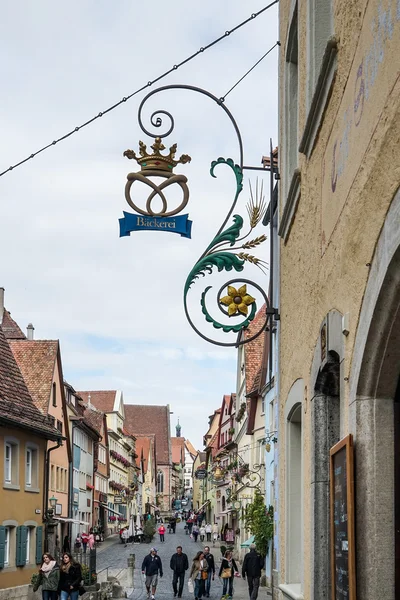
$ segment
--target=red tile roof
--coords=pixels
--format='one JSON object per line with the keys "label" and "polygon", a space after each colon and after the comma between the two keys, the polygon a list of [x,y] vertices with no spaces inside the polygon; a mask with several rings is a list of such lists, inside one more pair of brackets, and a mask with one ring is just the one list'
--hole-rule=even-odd
{"label": "red tile roof", "polygon": [[0,329],[0,422],[31,430],[35,430],[41,433],[45,438],[55,440],[60,438],[60,432],[50,425],[47,419],[35,406],[24,379],[11,350],[10,346],[5,337],[1,326]]}
{"label": "red tile roof", "polygon": [[173,464],[179,464],[184,465],[185,460],[184,457],[184,438],[180,437],[171,437],[172,459]]}
{"label": "red tile roof", "polygon": [[9,340],[9,344],[20,369],[35,405],[43,412],[47,414],[50,399],[55,366],[56,362],[59,345],[57,340]]}
{"label": "red tile roof", "polygon": [[171,464],[170,437],[169,406],[141,405],[125,404],[125,425],[137,438],[137,434],[148,435],[154,434],[156,441],[156,454],[157,464]]}
{"label": "red tile roof", "polygon": [[185,445],[189,453],[194,457],[196,456],[197,452],[193,445],[191,443],[188,439],[185,439]]}
{"label": "red tile roof", "polygon": [[18,325],[11,317],[11,313],[4,308],[3,315],[3,319],[1,325],[4,335],[8,339],[26,339],[26,337]]}
{"label": "red tile roof", "polygon": [[151,446],[153,441],[151,438],[144,436],[137,438],[136,443],[136,449],[137,457],[136,462],[138,467],[143,456],[143,463],[144,473],[147,473],[148,467],[148,460]]}
{"label": "red tile roof", "polygon": [[116,394],[116,390],[109,390],[105,391],[81,391],[77,392],[83,400],[85,404],[88,404],[88,398],[90,394],[90,403],[94,405],[97,409],[106,413],[113,411]]}
{"label": "red tile roof", "polygon": [[[257,338],[244,345],[245,359],[246,389],[246,394],[249,394],[254,391],[263,386],[265,382],[261,382],[263,357],[264,354],[267,332],[263,331]],[[260,328],[265,318],[266,305],[264,304],[257,313],[254,319],[246,330],[244,334],[247,339],[253,336]]]}
{"label": "red tile roof", "polygon": [[99,438],[104,436],[103,425],[104,413],[93,409],[86,406],[86,410],[84,412],[84,422],[86,423],[99,434]]}

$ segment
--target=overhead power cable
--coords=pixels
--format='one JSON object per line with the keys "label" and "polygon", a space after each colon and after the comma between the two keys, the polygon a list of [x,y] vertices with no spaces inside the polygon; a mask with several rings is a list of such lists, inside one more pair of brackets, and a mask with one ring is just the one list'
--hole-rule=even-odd
{"label": "overhead power cable", "polygon": [[273,0],[272,2],[257,12],[253,13],[245,20],[230,30],[225,31],[225,33],[204,47],[200,47],[198,51],[194,53],[179,63],[175,64],[171,68],[152,80],[148,82],[127,96],[125,96],[120,100],[105,110],[100,112],[87,121],[73,129],[64,135],[54,140],[37,151],[32,153],[25,158],[0,173],[0,177],[30,160],[39,154],[76,133],[93,122],[102,117],[155,83],[163,79],[176,70],[229,36],[262,14],[267,10],[279,2],[279,0]]}
{"label": "overhead power cable", "polygon": [[230,88],[220,100],[224,102],[227,96],[236,88],[239,83],[244,80],[246,76],[252,72],[257,65],[261,63],[263,59],[271,53],[274,48],[281,45],[279,41],[278,41],[251,67],[231,88]]}

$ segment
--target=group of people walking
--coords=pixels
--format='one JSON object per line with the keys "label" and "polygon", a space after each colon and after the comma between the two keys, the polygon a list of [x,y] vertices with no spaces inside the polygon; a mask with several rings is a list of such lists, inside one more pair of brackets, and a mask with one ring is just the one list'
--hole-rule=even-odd
{"label": "group of people walking", "polygon": [[[203,550],[198,551],[192,562],[189,573],[188,587],[190,592],[194,593],[195,600],[200,600],[210,597],[211,583],[215,578],[216,571],[214,557],[209,546],[205,546]],[[263,562],[261,556],[257,553],[254,545],[251,545],[249,554],[245,556],[242,568],[242,578],[247,578],[250,600],[256,600],[258,593]],[[142,566],[142,572],[144,576],[148,600],[154,600],[159,577],[163,577],[163,571],[162,562],[155,547],[153,547],[143,561]],[[189,563],[187,555],[183,551],[182,546],[178,546],[170,561],[170,567],[173,572],[172,584],[175,597],[181,598],[183,593],[185,574],[189,569]],[[235,575],[240,576],[238,568],[231,551],[227,550],[221,562],[218,574],[222,581],[223,586],[222,597],[229,600],[233,597],[233,584]]]}
{"label": "group of people walking", "polygon": [[82,583],[82,574],[81,565],[75,561],[69,552],[63,552],[60,566],[49,552],[42,555],[42,563],[35,583],[32,590],[36,591],[41,585],[42,589],[42,600],[58,600],[59,596],[61,600],[77,600],[80,593],[85,592]]}
{"label": "group of people walking", "polygon": [[196,543],[199,536],[202,543],[204,541],[211,542],[212,539],[215,544],[218,538],[218,527],[216,524],[212,525],[209,523],[204,523],[195,519],[189,517],[186,523],[185,530]]}

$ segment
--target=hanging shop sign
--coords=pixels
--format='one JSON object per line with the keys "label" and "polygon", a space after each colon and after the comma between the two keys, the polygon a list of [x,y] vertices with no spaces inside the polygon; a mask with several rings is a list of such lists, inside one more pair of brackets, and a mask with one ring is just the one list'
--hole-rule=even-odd
{"label": "hanging shop sign", "polygon": [[196,479],[205,479],[207,475],[207,471],[204,469],[198,469],[195,474]]}
{"label": "hanging shop sign", "polygon": [[[218,171],[226,170],[230,172],[232,201],[227,214],[215,235],[188,274],[183,289],[183,302],[185,315],[191,327],[203,339],[219,346],[236,348],[257,338],[268,328],[273,331],[275,321],[279,320],[279,310],[270,304],[270,298],[274,298],[273,287],[274,283],[273,262],[269,265],[253,252],[258,253],[259,246],[267,241],[267,234],[256,235],[255,228],[268,217],[270,232],[270,256],[273,257],[273,227],[275,179],[279,178],[277,155],[270,140],[270,153],[262,167],[244,165],[243,141],[239,128],[223,97],[218,97],[201,88],[189,85],[173,84],[153,90],[144,97],[138,109],[138,122],[143,133],[154,140],[150,151],[144,142],[140,141],[138,154],[132,150],[125,150],[124,157],[136,160],[142,169],[138,172],[128,174],[124,197],[135,213],[125,213],[120,222],[120,237],[129,236],[132,232],[148,230],[178,233],[182,237],[191,238],[191,224],[188,214],[181,214],[189,202],[189,190],[186,176],[172,172],[179,163],[184,164],[191,162],[191,157],[183,153],[176,161],[177,143],[173,144],[166,155],[163,141],[174,131],[175,121],[173,115],[164,109],[157,110],[150,115],[151,131],[147,128],[143,120],[144,108],[150,99],[164,91],[190,91],[208,98],[218,105],[229,119],[235,131],[238,143],[237,162],[231,158],[219,157],[211,162],[210,175],[216,179]],[[263,181],[254,188],[250,185],[245,218],[236,211],[243,188],[244,169],[270,171],[269,208],[265,199]],[[199,306],[207,324],[220,333],[230,334],[230,342],[210,337],[200,330],[190,314],[189,306]],[[251,279],[243,278],[239,274],[248,266],[257,267],[264,275],[269,268],[269,291]],[[233,278],[225,282],[218,290],[206,284],[202,290],[195,284],[217,272],[232,273]],[[146,200],[138,202],[136,193],[139,184],[150,187],[150,192]],[[255,318],[259,309],[262,315],[251,335],[243,336],[243,332]],[[223,481],[224,473],[218,468],[208,475],[212,480]],[[269,368],[272,373],[272,336],[270,336],[270,357]],[[188,299],[199,293],[199,302],[193,303]],[[169,196],[171,186],[175,186],[173,197]],[[175,201],[178,191],[178,205]]]}
{"label": "hanging shop sign", "polygon": [[122,504],[123,500],[122,496],[114,496],[114,504]]}
{"label": "hanging shop sign", "polygon": [[333,600],[356,600],[355,547],[354,502],[354,449],[352,435],[350,434],[334,446],[330,451],[330,492],[331,546],[332,599]]}
{"label": "hanging shop sign", "polygon": [[[186,207],[189,200],[189,189],[187,185],[187,178],[183,175],[173,173],[173,169],[180,163],[185,164],[191,161],[191,157],[185,154],[175,161],[177,144],[171,145],[168,156],[161,153],[165,148],[160,137],[156,137],[152,147],[153,153],[149,153],[145,144],[140,140],[139,145],[139,156],[132,150],[126,150],[124,154],[127,158],[136,160],[141,167],[139,172],[128,174],[125,190],[125,197],[127,202],[137,213],[124,212],[124,217],[119,220],[120,226],[120,237],[129,236],[131,232],[149,230],[175,233],[190,239],[192,222],[188,218],[188,214],[176,216]],[[151,190],[144,208],[138,205],[131,195],[132,187],[135,182],[147,185]],[[176,208],[169,208],[165,190],[172,185],[178,185],[183,193],[181,203]],[[164,181],[157,183],[161,177]]]}

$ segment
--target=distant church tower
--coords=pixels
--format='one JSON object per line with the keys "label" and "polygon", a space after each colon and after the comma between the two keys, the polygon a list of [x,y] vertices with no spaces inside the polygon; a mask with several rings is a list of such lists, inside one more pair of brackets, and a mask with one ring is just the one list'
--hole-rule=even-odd
{"label": "distant church tower", "polygon": [[176,437],[181,437],[181,425],[179,423],[179,417],[178,419],[178,424],[176,426]]}

